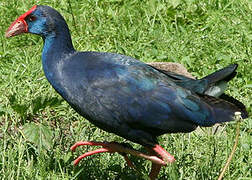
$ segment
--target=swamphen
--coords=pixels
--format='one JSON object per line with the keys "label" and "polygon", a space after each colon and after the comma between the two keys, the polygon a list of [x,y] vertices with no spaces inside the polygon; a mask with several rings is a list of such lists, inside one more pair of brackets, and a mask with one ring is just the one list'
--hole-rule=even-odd
{"label": "swamphen", "polygon": [[176,160],[157,143],[157,136],[167,133],[190,132],[196,129],[197,126],[211,126],[217,123],[227,122],[233,120],[235,112],[240,112],[243,118],[247,118],[247,113],[243,104],[233,98],[223,94],[227,82],[235,76],[237,65],[231,65],[208,76],[202,79],[196,80],[192,79],[173,73],[160,70],[130,57],[118,54],[102,52],[79,52],[74,49],[68,27],[63,17],[54,9],[48,6],[36,5],[11,24],[6,33],[6,37],[10,37],[25,33],[30,33],[40,35],[44,41],[42,56],[43,69],[48,80],[56,91],[81,115],[98,127],[104,130],[118,135],[126,139],[142,145],[148,150],[149,154],[145,154],[123,145],[115,142],[79,142],[72,146],[72,150],[81,145],[98,145],[103,147],[101,148],[84,154],[75,161],[76,165],[82,158],[96,153],[107,152],[118,152],[123,155],[128,164],[133,166],[127,157],[128,154],[139,156],[152,161],[152,167],[150,175],[151,179],[156,179],[161,167],[165,165],[169,162]]}

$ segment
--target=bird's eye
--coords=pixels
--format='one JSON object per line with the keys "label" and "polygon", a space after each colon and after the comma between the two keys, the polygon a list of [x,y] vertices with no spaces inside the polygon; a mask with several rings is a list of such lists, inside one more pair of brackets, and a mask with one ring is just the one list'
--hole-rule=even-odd
{"label": "bird's eye", "polygon": [[27,17],[27,20],[31,22],[37,19],[36,18],[36,17],[32,15],[31,15]]}

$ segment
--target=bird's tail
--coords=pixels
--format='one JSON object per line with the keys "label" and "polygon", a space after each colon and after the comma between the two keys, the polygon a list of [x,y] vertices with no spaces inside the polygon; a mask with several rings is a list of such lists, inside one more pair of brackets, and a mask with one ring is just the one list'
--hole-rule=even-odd
{"label": "bird's tail", "polygon": [[241,117],[244,119],[248,117],[248,113],[246,110],[246,108],[243,103],[232,97],[225,94],[224,93],[227,87],[227,83],[233,78],[234,78],[237,73],[236,70],[238,66],[237,64],[232,64],[228,66],[209,75],[199,80],[206,82],[207,82],[207,86],[201,98],[212,106],[214,111],[217,116],[215,117],[222,117],[224,118],[217,119],[216,122],[221,122],[230,121],[234,119],[232,118],[236,112],[240,112],[241,113]]}
{"label": "bird's tail", "polygon": [[248,113],[244,104],[236,99],[232,97],[225,94],[222,94],[219,98],[228,102],[236,106],[237,109],[238,107],[239,111],[240,113],[241,111],[241,115],[243,119],[248,118]]}
{"label": "bird's tail", "polygon": [[228,81],[230,81],[236,74],[236,70],[238,66],[237,64],[232,64],[211,74],[201,79],[194,79],[186,77],[185,76],[170,72],[166,71],[160,71],[165,74],[170,78],[178,85],[182,87],[190,90],[196,93],[209,95],[212,96],[217,97],[221,96],[224,92],[226,90]]}
{"label": "bird's tail", "polygon": [[213,119],[210,125],[207,121],[206,123],[202,122],[201,126],[211,126],[216,123],[228,122],[231,121],[235,120],[235,116],[237,112],[240,113],[241,117],[244,119],[248,117],[248,114],[245,107],[242,103],[235,99],[229,96],[225,95],[223,95],[223,98],[217,98],[212,96],[204,95],[199,95],[202,101],[203,101],[208,104],[211,108],[213,113]]}
{"label": "bird's tail", "polygon": [[238,66],[237,64],[232,64],[228,66],[213,73],[199,80],[204,83],[205,83],[206,86],[203,93],[211,96],[217,97],[221,96],[224,92],[226,90],[228,81],[229,81],[233,78],[234,78],[237,73],[236,70]]}
{"label": "bird's tail", "polygon": [[248,114],[244,105],[239,101],[232,97],[225,94],[224,93],[227,87],[227,83],[237,74],[236,70],[238,66],[237,64],[232,64],[211,74],[201,79],[194,79],[190,78],[171,72],[160,70],[159,71],[165,74],[170,78],[178,85],[195,93],[199,95],[203,101],[210,105],[213,110],[218,118],[215,123],[221,122],[225,122],[233,120],[235,112],[240,112],[243,119],[248,117]]}
{"label": "bird's tail", "polygon": [[207,80],[209,83],[210,84],[214,84],[221,81],[226,81],[226,82],[230,81],[234,76],[235,78],[236,72],[236,70],[238,66],[238,64],[232,64],[230,65],[211,74],[201,79]]}
{"label": "bird's tail", "polygon": [[247,118],[248,116],[248,114],[243,104],[241,106],[231,102],[224,99],[217,98],[212,96],[204,95],[199,95],[202,102],[205,102],[210,109],[212,116],[211,115],[211,120],[203,121],[199,121],[198,124],[205,127],[211,126],[217,123],[220,123],[227,122],[235,120],[235,118],[236,114],[240,114],[243,119]]}

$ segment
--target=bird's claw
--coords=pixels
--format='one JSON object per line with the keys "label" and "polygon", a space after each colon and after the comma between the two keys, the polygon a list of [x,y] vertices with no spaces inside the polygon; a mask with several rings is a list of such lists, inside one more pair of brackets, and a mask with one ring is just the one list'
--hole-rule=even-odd
{"label": "bird's claw", "polygon": [[175,158],[166,151],[160,146],[156,145],[152,148],[147,148],[150,154],[145,154],[138,151],[134,149],[129,145],[127,144],[125,145],[124,143],[122,144],[115,142],[102,142],[86,141],[82,141],[74,144],[71,148],[72,151],[76,151],[74,150],[79,146],[87,145],[92,146],[102,146],[102,148],[87,152],[78,157],[74,162],[74,165],[77,165],[81,159],[85,158],[85,157],[100,153],[108,152],[109,153],[114,153],[116,152],[122,155],[130,167],[136,170],[136,168],[132,162],[130,160],[127,155],[130,154],[139,157],[141,157],[152,162],[152,166],[150,175],[148,176],[152,179],[155,179],[160,171],[161,167],[167,165],[167,163],[171,163],[175,161]]}

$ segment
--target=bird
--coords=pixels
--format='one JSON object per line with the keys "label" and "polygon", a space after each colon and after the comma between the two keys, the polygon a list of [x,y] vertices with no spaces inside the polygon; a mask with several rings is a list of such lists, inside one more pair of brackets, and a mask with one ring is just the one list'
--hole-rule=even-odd
{"label": "bird", "polygon": [[123,156],[129,166],[134,167],[133,163],[128,159],[128,154],[144,158],[152,162],[152,166],[149,175],[150,179],[156,179],[162,167],[174,162],[175,158],[164,149],[158,142],[157,137],[169,133],[188,133],[193,131],[198,127],[208,127],[218,123],[228,122],[234,120],[235,114],[240,113],[243,119],[247,118],[248,114],[245,107],[241,102],[230,96],[224,93],[228,82],[235,77],[238,64],[232,64],[207,76],[200,79],[194,79],[171,72],[159,69],[131,57],[121,54],[106,52],[87,51],[83,52],[75,50],[73,46],[70,31],[64,18],[58,11],[51,7],[44,5],[35,5],[14,21],[7,30],[5,36],[11,37],[26,33],[29,33],[41,36],[43,40],[42,63],[44,74],[51,85],[74,110],[93,124],[99,128],[108,132],[113,133],[135,143],[142,145],[148,151],[144,153],[134,149],[125,143],[111,142],[82,141],[78,142],[71,147],[72,152],[81,145],[101,146],[101,148],[85,153],[77,158],[74,162],[76,166],[81,159],[94,154],[107,152],[112,153],[117,152]]}

